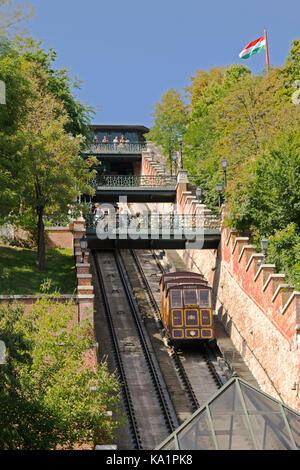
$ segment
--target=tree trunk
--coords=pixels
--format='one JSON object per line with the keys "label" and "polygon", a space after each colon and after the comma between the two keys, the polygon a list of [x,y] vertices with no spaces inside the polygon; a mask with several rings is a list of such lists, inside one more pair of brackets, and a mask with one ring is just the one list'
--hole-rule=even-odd
{"label": "tree trunk", "polygon": [[37,258],[37,267],[39,271],[44,271],[45,269],[46,254],[45,249],[45,234],[44,230],[43,213],[43,207],[39,207],[37,210],[38,223],[37,221],[38,226],[37,247],[38,245]]}
{"label": "tree trunk", "polygon": [[40,184],[37,175],[35,179],[36,202],[37,224],[38,231],[37,236],[37,247],[38,247],[36,264],[39,271],[45,271],[45,237],[43,217],[44,210],[44,206],[41,202],[42,197]]}

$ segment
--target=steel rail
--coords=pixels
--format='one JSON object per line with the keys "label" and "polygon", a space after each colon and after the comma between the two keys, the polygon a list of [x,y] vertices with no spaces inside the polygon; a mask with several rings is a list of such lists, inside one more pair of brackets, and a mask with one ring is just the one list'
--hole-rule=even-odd
{"label": "steel rail", "polygon": [[[170,352],[176,368],[180,376],[183,383],[185,389],[190,399],[193,411],[196,411],[199,407],[199,403],[197,399],[191,384],[189,380],[180,358],[178,354],[174,348],[171,348]],[[160,317],[160,309],[155,299],[150,286],[146,277],[144,273],[140,262],[134,250],[131,250],[131,253],[141,276],[154,309],[155,309],[156,316],[162,325]],[[157,258],[157,263],[160,268],[162,273],[166,272]],[[156,255],[153,251],[151,255]]]}
{"label": "steel rail", "polygon": [[97,260],[94,251],[92,251],[92,258],[101,294],[103,301],[105,314],[114,351],[115,359],[119,374],[119,384],[129,419],[129,424],[135,447],[139,450],[142,450],[143,448],[137,425],[134,410],[126,377],[117,339],[114,329],[114,327],[110,307],[105,288],[102,274]]}
{"label": "steel rail", "polygon": [[[189,384],[189,380],[185,371],[184,367],[177,351],[173,348],[174,351],[173,358],[177,365],[180,373],[184,378],[187,385],[187,389],[192,401],[193,407],[197,406],[196,410],[199,406],[197,399],[194,392],[192,388]],[[219,389],[224,385],[212,362],[209,357],[210,349],[207,344],[203,344],[201,348],[201,352],[214,379]],[[156,263],[160,270],[163,275],[166,272],[160,261],[157,256],[154,250],[151,250],[152,255],[156,262]]]}
{"label": "steel rail", "polygon": [[161,407],[163,411],[165,421],[169,431],[172,432],[175,430],[175,426],[173,422],[172,418],[159,378],[147,344],[145,336],[140,323],[137,307],[133,298],[133,295],[129,287],[128,282],[126,277],[126,273],[123,261],[119,250],[115,250],[114,254],[119,274],[121,278],[128,302],[132,311],[133,316],[139,336],[142,348],[149,367],[149,371],[151,375],[158,397]]}

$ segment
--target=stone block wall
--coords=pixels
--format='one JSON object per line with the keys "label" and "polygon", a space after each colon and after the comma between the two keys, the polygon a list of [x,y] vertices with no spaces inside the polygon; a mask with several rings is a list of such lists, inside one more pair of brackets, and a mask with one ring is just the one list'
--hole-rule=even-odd
{"label": "stone block wall", "polygon": [[215,311],[225,326],[235,346],[240,353],[259,384],[262,390],[296,410],[300,411],[299,389],[300,375],[300,293],[284,282],[284,275],[275,273],[275,266],[263,263],[263,254],[257,253],[255,246],[251,245],[248,237],[242,237],[237,233],[223,228],[221,241],[218,250],[178,250],[188,269],[203,273],[209,282],[213,289]]}

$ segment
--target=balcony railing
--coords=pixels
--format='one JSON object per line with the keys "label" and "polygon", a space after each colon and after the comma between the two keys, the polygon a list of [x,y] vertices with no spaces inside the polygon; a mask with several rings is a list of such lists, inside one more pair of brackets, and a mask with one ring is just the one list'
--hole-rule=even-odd
{"label": "balcony railing", "polygon": [[91,233],[96,232],[99,237],[113,237],[118,236],[123,237],[127,235],[144,235],[148,236],[153,234],[164,237],[173,236],[179,236],[202,235],[206,231],[220,231],[221,222],[219,217],[214,214],[205,215],[203,214],[194,215],[176,214],[160,214],[154,213],[136,215],[116,213],[112,214],[96,216],[92,214],[85,215],[86,225],[86,230]]}
{"label": "balcony railing", "polygon": [[144,189],[151,188],[168,189],[175,190],[177,183],[177,177],[168,175],[164,176],[148,175],[143,176],[131,175],[99,175],[93,179],[89,183],[93,189],[98,190],[103,189],[130,188],[135,188]]}
{"label": "balcony railing", "polygon": [[120,143],[114,143],[111,142],[107,143],[100,143],[94,144],[96,143],[89,144],[83,152],[85,154],[91,154],[95,155],[100,154],[140,154],[147,149],[147,144],[138,142]]}

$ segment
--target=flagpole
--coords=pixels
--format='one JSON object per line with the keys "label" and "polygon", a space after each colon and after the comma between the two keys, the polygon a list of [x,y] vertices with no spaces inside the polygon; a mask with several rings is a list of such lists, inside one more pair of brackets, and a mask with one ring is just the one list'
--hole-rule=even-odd
{"label": "flagpole", "polygon": [[265,47],[266,59],[266,63],[267,73],[269,73],[269,58],[268,47],[267,36],[267,32],[265,28],[264,31]]}

